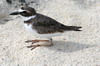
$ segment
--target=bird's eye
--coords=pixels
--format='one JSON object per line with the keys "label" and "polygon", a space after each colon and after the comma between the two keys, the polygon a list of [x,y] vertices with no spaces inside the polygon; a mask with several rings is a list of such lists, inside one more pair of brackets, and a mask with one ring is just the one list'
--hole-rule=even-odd
{"label": "bird's eye", "polygon": [[29,12],[28,11],[24,11],[19,13],[21,14],[19,15],[26,16],[31,16]]}
{"label": "bird's eye", "polygon": [[22,13],[27,13],[27,11],[23,11]]}
{"label": "bird's eye", "polygon": [[25,15],[27,15],[27,11],[22,11],[24,12],[19,13],[24,16]]}

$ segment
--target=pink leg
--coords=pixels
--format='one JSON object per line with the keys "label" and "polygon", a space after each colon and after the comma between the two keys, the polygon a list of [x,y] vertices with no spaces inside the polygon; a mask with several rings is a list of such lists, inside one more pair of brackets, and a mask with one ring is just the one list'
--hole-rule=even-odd
{"label": "pink leg", "polygon": [[33,48],[31,50],[35,49],[36,47],[47,46],[52,46],[53,45],[52,40],[51,38],[50,41],[48,40],[32,40],[31,42],[35,41],[38,42],[42,41],[49,42],[50,42],[50,44],[40,44],[27,46],[27,48]]}

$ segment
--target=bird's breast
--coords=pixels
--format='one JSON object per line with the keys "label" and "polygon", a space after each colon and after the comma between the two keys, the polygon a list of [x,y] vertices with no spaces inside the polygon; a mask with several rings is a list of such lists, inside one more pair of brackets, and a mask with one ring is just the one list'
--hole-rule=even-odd
{"label": "bird's breast", "polygon": [[38,34],[36,30],[32,28],[32,24],[24,24],[25,28],[30,32],[33,34]]}

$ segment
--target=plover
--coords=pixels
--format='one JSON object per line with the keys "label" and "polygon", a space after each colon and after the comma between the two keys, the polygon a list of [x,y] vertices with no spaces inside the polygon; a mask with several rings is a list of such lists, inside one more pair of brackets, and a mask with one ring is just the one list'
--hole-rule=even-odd
{"label": "plover", "polygon": [[[69,31],[82,31],[78,29],[82,28],[83,27],[75,26],[67,26],[62,24],[58,22],[52,18],[41,14],[36,12],[37,11],[33,8],[28,6],[25,6],[21,7],[21,9],[17,11],[10,14],[11,15],[21,15],[23,17],[24,21],[25,28],[34,35],[40,37],[48,38],[48,40],[29,40],[25,42],[32,42],[32,43],[32,45],[26,47],[30,48],[34,49],[34,48],[42,46],[52,46],[53,45],[52,41],[52,37],[61,35],[63,33]],[[37,43],[35,42],[51,42],[48,44],[38,44],[34,45],[33,43]]]}

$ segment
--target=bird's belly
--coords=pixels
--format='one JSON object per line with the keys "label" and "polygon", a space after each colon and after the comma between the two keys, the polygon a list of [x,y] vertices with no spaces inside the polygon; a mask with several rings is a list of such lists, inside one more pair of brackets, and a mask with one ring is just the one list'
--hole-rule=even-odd
{"label": "bird's belly", "polygon": [[62,34],[60,33],[51,33],[49,34],[41,34],[39,35],[40,37],[49,38],[56,36],[60,36]]}
{"label": "bird's belly", "polygon": [[27,25],[29,24],[24,24],[26,29],[32,34],[35,36],[40,37],[46,38],[50,38],[56,36],[60,36],[62,34],[60,33],[56,33],[44,34],[40,34],[34,29],[32,29],[32,25],[31,24]]}

